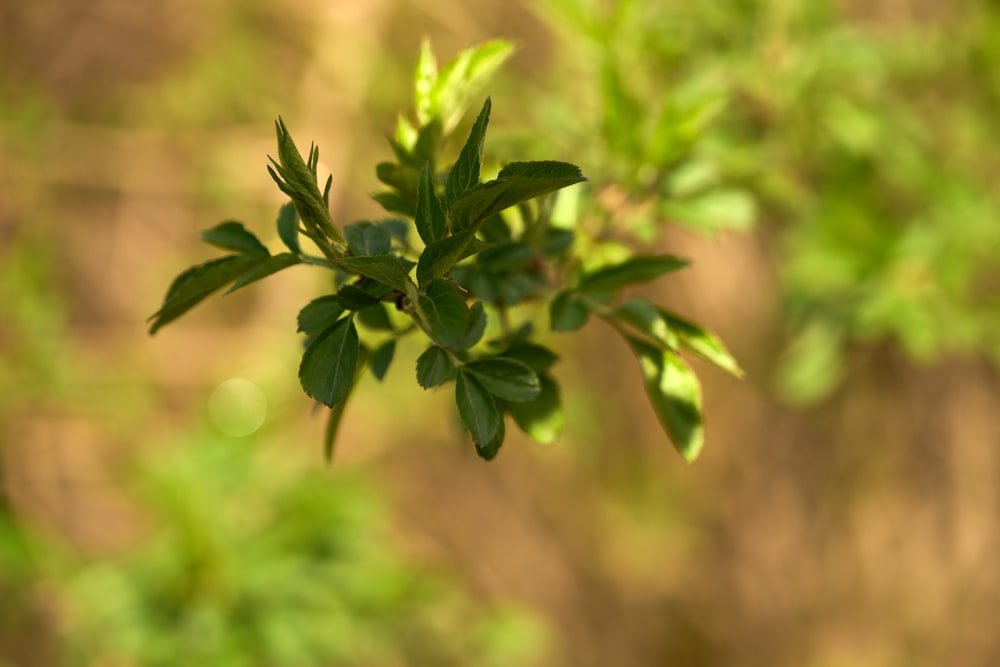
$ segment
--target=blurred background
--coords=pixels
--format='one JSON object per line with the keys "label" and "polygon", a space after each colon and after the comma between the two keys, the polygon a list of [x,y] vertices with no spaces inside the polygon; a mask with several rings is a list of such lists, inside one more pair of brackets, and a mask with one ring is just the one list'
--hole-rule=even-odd
{"label": "blurred background", "polygon": [[[38,1],[0,5],[0,665],[622,665],[994,665],[1000,657],[1000,376],[1000,6],[991,0],[745,0],[730,2],[367,0]],[[179,270],[212,256],[197,233],[227,218],[267,235],[283,199],[264,169],[279,113],[299,141],[319,144],[321,173],[333,172],[332,214],[341,224],[376,215],[374,164],[390,155],[384,137],[411,103],[411,72],[424,36],[444,62],[461,49],[497,36],[514,40],[519,51],[487,90],[495,103],[488,150],[495,158],[572,160],[592,179],[581,205],[625,241],[691,258],[694,267],[658,282],[645,293],[720,333],[748,373],[741,382],[701,363],[708,437],[701,460],[684,465],[658,427],[627,348],[599,323],[558,338],[568,429],[552,448],[513,435],[494,463],[478,461],[442,393],[417,389],[410,371],[419,349],[403,348],[384,384],[366,379],[348,407],[331,467],[321,459],[322,419],[298,387],[296,311],[326,288],[323,275],[302,266],[198,309],[151,339],[145,323]]]}

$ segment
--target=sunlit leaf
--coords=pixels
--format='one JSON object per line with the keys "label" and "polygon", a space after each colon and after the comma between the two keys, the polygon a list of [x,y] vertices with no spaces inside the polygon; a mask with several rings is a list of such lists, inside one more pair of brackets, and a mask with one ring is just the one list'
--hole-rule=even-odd
{"label": "sunlit leaf", "polygon": [[682,347],[725,370],[737,377],[742,377],[744,373],[721,339],[700,326],[668,310],[660,309],[660,313],[669,330],[675,334]]}
{"label": "sunlit leaf", "polygon": [[540,393],[534,400],[523,402],[513,402],[508,404],[507,408],[514,420],[523,431],[539,443],[550,444],[554,442],[563,429],[565,421],[565,416],[561,406],[559,387],[548,375],[540,375],[539,379],[540,383]]}

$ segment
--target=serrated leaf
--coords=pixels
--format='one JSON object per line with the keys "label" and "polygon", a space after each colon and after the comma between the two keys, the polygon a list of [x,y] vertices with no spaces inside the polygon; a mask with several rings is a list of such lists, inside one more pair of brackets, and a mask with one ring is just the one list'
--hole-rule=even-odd
{"label": "serrated leaf", "polygon": [[354,256],[363,256],[384,255],[390,252],[391,244],[391,234],[389,229],[381,225],[366,221],[346,225],[343,230],[344,236],[350,251]]}
{"label": "serrated leaf", "polygon": [[456,388],[456,403],[462,423],[473,439],[477,446],[488,446],[495,443],[495,438],[500,430],[503,421],[502,414],[490,392],[474,377],[460,370],[457,375]]}
{"label": "serrated leaf", "polygon": [[298,214],[293,202],[288,202],[280,208],[276,224],[279,237],[288,249],[295,253],[301,253],[301,249],[298,238]]}
{"label": "serrated leaf", "polygon": [[538,442],[544,444],[552,444],[560,434],[565,424],[565,416],[561,406],[559,387],[552,378],[547,375],[539,375],[540,393],[533,401],[510,403],[507,408],[514,420],[524,432]]}
{"label": "serrated leaf", "polygon": [[469,310],[464,333],[459,344],[459,349],[468,349],[476,345],[482,338],[485,332],[487,321],[484,305],[480,302],[476,302]]}
{"label": "serrated leaf", "polygon": [[415,215],[415,223],[418,233],[425,244],[429,245],[443,238],[446,230],[446,216],[435,189],[434,180],[429,163],[426,163],[421,171],[417,194],[417,201]]}
{"label": "serrated leaf", "polygon": [[418,358],[416,364],[416,371],[417,381],[420,386],[426,389],[444,384],[456,378],[457,370],[444,348],[432,344]]}
{"label": "serrated leaf", "polygon": [[180,274],[169,287],[161,308],[151,318],[150,334],[154,334],[163,326],[184,314],[214,292],[235,280],[260,261],[260,256],[246,255],[228,255],[190,268]]}
{"label": "serrated leaf", "polygon": [[676,336],[682,347],[737,377],[743,377],[743,371],[722,341],[718,337],[696,324],[668,310],[660,309],[659,312],[668,327]]}
{"label": "serrated leaf", "polygon": [[364,276],[389,286],[394,289],[405,292],[408,280],[407,271],[397,258],[389,255],[377,255],[373,256],[347,257],[335,261],[339,267],[349,272]]}
{"label": "serrated leaf", "polygon": [[499,357],[476,360],[466,363],[462,370],[475,376],[488,391],[495,396],[508,401],[520,402],[533,400],[538,397],[540,390],[539,378],[533,370],[525,364],[514,359]]}
{"label": "serrated leaf", "polygon": [[520,342],[504,350],[499,356],[516,360],[525,364],[538,374],[544,373],[560,359],[552,350],[539,344]]}
{"label": "serrated leaf", "polygon": [[338,295],[326,295],[313,300],[300,311],[297,318],[298,331],[308,335],[313,336],[332,327],[344,312],[345,308]]}
{"label": "serrated leaf", "polygon": [[678,341],[677,337],[668,325],[661,310],[645,299],[634,298],[625,301],[615,309],[614,316],[663,346],[676,351],[678,346]]}
{"label": "serrated leaf", "polygon": [[579,286],[580,291],[590,294],[603,294],[612,293],[624,287],[647,282],[665,274],[678,270],[688,265],[687,261],[671,255],[637,255],[617,264],[604,267],[582,277]]}
{"label": "serrated leaf", "polygon": [[298,255],[291,253],[283,253],[265,258],[239,278],[224,294],[228,294],[286,268],[301,263],[301,259]]}
{"label": "serrated leaf", "polygon": [[332,327],[314,338],[310,343],[303,356],[299,371],[300,382],[305,392],[313,398],[330,407],[341,401],[347,394],[352,384],[358,360],[360,346],[357,331],[352,318],[348,317],[340,320]]}
{"label": "serrated leaf", "polygon": [[467,192],[479,183],[480,172],[482,163],[485,135],[489,120],[491,108],[491,99],[487,98],[475,122],[456,162],[448,174],[445,187],[445,201],[449,210]]}
{"label": "serrated leaf", "polygon": [[534,198],[587,180],[576,166],[568,163],[552,161],[511,163],[501,170],[497,178],[473,187],[452,204],[450,208],[453,229],[460,230],[467,228],[514,205]]}
{"label": "serrated leaf", "polygon": [[453,284],[440,279],[430,283],[423,294],[419,298],[419,304],[431,333],[438,344],[450,349],[461,349],[465,336],[469,313],[464,300]]}
{"label": "serrated leaf", "polygon": [[203,241],[221,249],[234,251],[238,253],[250,255],[269,255],[268,249],[258,240],[256,236],[247,230],[242,223],[235,221],[227,221],[202,232],[201,237]]}
{"label": "serrated leaf", "polygon": [[489,441],[485,443],[475,442],[476,453],[481,458],[487,461],[493,460],[502,446],[505,438],[505,422],[501,410],[501,417],[497,431],[493,438]]}
{"label": "serrated leaf", "polygon": [[702,447],[704,436],[702,418],[700,383],[694,373],[680,357],[668,350],[660,350],[642,341],[629,337],[628,341],[639,361],[646,391],[657,417],[675,448],[687,462],[695,461]]}
{"label": "serrated leaf", "polygon": [[556,295],[550,305],[550,327],[552,331],[567,332],[574,331],[582,327],[587,322],[590,312],[586,305],[581,302],[575,292],[563,291]]}
{"label": "serrated leaf", "polygon": [[377,380],[382,381],[393,359],[396,345],[396,339],[391,339],[381,345],[372,353],[370,361],[370,370]]}
{"label": "serrated leaf", "polygon": [[458,262],[476,252],[484,246],[475,239],[473,230],[467,231],[444,238],[427,246],[422,253],[417,264],[416,274],[419,285],[423,286],[436,279],[443,277]]}

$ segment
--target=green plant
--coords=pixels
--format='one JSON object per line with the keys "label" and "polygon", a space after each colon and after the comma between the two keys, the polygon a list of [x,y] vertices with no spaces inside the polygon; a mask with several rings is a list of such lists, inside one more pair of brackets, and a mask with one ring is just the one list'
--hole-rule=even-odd
{"label": "green plant", "polygon": [[280,189],[292,199],[280,211],[276,227],[286,251],[274,255],[239,222],[227,221],[203,233],[203,240],[232,253],[186,270],[171,284],[161,309],[152,318],[151,334],[227,284],[229,293],[287,267],[303,263],[333,271],[336,292],[313,300],[299,313],[298,328],[308,339],[298,374],[305,393],[331,408],[325,446],[328,456],[345,406],[360,373],[367,367],[379,380],[385,376],[401,336],[422,335],[428,344],[416,363],[417,384],[425,388],[454,383],[457,412],[483,458],[492,459],[505,439],[505,414],[537,441],[552,442],[563,425],[559,386],[550,370],[559,356],[542,341],[534,321],[541,305],[548,312],[549,328],[556,333],[577,330],[594,314],[621,332],[638,359],[652,405],[675,447],[687,461],[697,457],[703,442],[700,384],[679,351],[693,352],[738,375],[740,369],[719,340],[699,326],[642,298],[622,299],[622,290],[685,267],[687,262],[671,255],[623,254],[602,253],[600,238],[579,239],[571,221],[557,220],[554,192],[587,181],[576,165],[553,161],[511,162],[485,182],[484,142],[492,107],[487,97],[453,165],[441,170],[449,143],[472,96],[512,51],[509,44],[498,40],[464,51],[439,71],[429,46],[424,45],[415,74],[415,123],[402,116],[389,142],[397,161],[378,164],[376,175],[389,188],[374,197],[394,218],[352,223],[339,230],[327,212],[331,179],[320,189],[317,171],[318,149],[313,145],[303,159],[282,120],[277,120],[278,156],[268,169]]}

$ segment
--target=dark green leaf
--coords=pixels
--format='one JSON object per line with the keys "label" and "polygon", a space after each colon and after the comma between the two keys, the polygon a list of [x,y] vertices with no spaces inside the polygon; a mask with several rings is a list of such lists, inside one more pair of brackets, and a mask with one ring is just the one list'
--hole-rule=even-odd
{"label": "dark green leaf", "polygon": [[534,250],[524,243],[508,243],[497,247],[486,250],[478,255],[477,262],[490,271],[497,272],[511,271],[522,268],[530,262],[534,256]]}
{"label": "dark green leaf", "polygon": [[484,240],[490,243],[502,243],[512,240],[512,231],[501,215],[495,214],[486,219],[479,228],[479,232]]}
{"label": "dark green leaf", "polygon": [[675,334],[683,348],[688,350],[723,369],[737,377],[743,377],[743,371],[724,344],[719,338],[696,324],[668,310],[660,309],[659,312],[671,332]]}
{"label": "dark green leaf", "polygon": [[370,307],[362,309],[357,312],[357,318],[359,322],[369,329],[386,331],[390,331],[394,328],[388,314],[385,304],[378,303]]}
{"label": "dark green leaf", "polygon": [[377,255],[375,256],[347,257],[337,260],[336,264],[346,271],[361,275],[389,286],[394,289],[405,292],[408,280],[407,271],[397,258],[387,255]]}
{"label": "dark green leaf", "polygon": [[323,444],[324,456],[328,463],[332,460],[334,445],[341,420],[351,392],[349,389],[347,394],[336,404],[331,408],[324,434]]}
{"label": "dark green leaf", "polygon": [[466,364],[462,370],[475,376],[483,386],[495,396],[508,401],[531,401],[538,397],[540,390],[539,378],[533,370],[525,364],[510,358],[496,357],[472,361]]}
{"label": "dark green leaf", "polygon": [[[361,284],[345,284],[338,290],[337,295],[341,304],[347,309],[358,311],[369,308],[379,303],[382,295],[391,292],[392,288],[379,282],[365,279]],[[382,289],[375,290],[375,286]]]}
{"label": "dark green leaf", "polygon": [[433,345],[425,350],[416,361],[416,372],[418,384],[425,389],[441,385],[455,379],[457,371],[446,351],[439,346]]}
{"label": "dark green leaf", "polygon": [[378,347],[372,354],[370,362],[371,373],[380,381],[383,380],[386,373],[393,359],[396,345],[396,339],[391,339]]}
{"label": "dark green leaf", "polygon": [[456,389],[456,404],[463,424],[478,446],[487,446],[495,442],[495,438],[501,428],[503,419],[502,414],[490,392],[472,375],[459,371],[457,376]]}
{"label": "dark green leaf", "polygon": [[414,195],[416,188],[416,172],[411,168],[388,162],[383,162],[376,165],[376,175],[379,180],[385,184],[390,186],[403,195],[408,197]]}
{"label": "dark green leaf", "polygon": [[432,334],[438,344],[450,349],[460,349],[466,333],[466,327],[469,313],[464,300],[454,285],[447,281],[439,279],[432,282],[427,286],[425,293],[419,297],[419,304]]}
{"label": "dark green leaf", "polygon": [[428,163],[422,168],[417,195],[417,202],[415,216],[415,225],[420,236],[427,246],[444,237],[446,226],[446,216],[440,201],[435,191],[434,179]]}
{"label": "dark green leaf", "polygon": [[293,202],[288,202],[280,208],[276,224],[279,237],[288,249],[295,253],[300,253],[301,250],[298,238],[298,215],[295,206]]}
{"label": "dark green leaf", "polygon": [[225,294],[230,293],[279,271],[289,267],[300,263],[301,261],[298,255],[291,253],[282,253],[264,259],[242,276],[229,288]]}
{"label": "dark green leaf", "polygon": [[557,257],[562,255],[570,249],[575,239],[575,235],[572,230],[554,227],[550,227],[543,243],[542,252],[548,257]]}
{"label": "dark green leaf", "polygon": [[388,231],[391,237],[396,239],[401,242],[405,242],[410,225],[404,220],[397,218],[386,218],[377,223]]}
{"label": "dark green leaf", "polygon": [[678,346],[677,337],[668,325],[661,311],[649,301],[639,298],[634,298],[626,301],[616,308],[614,315],[619,320],[628,324],[666,348],[676,351]]}
{"label": "dark green leaf", "polygon": [[501,410],[501,417],[497,431],[493,438],[489,441],[485,443],[475,442],[476,452],[484,460],[489,461],[495,458],[505,439],[505,422],[502,416]]}
{"label": "dark green leaf", "polygon": [[425,248],[419,259],[416,271],[418,283],[423,286],[436,279],[444,276],[458,262],[465,258],[482,250],[485,245],[476,239],[472,230],[450,236],[429,245]]}
{"label": "dark green leaf", "polygon": [[409,217],[413,216],[415,211],[414,204],[393,192],[380,192],[372,195],[372,198],[376,201],[386,210],[393,213],[398,213]]}
{"label": "dark green leaf", "polygon": [[678,270],[688,265],[688,261],[669,255],[661,255],[655,256],[639,255],[614,265],[607,266],[588,274],[584,275],[580,282],[579,289],[583,292],[594,294],[612,293],[624,287],[649,281],[667,273]]}
{"label": "dark green leaf", "polygon": [[356,256],[363,256],[384,255],[390,252],[391,244],[391,237],[390,230],[383,226],[367,221],[363,221],[346,225],[343,230],[344,236],[351,253]]}
{"label": "dark green leaf", "polygon": [[699,382],[692,370],[674,352],[659,349],[637,339],[629,337],[628,341],[639,361],[648,397],[660,422],[676,449],[686,461],[690,462],[696,459],[702,447],[704,436],[701,409],[701,394]]}
{"label": "dark green leaf", "polygon": [[333,326],[344,312],[345,308],[338,295],[326,295],[313,300],[302,309],[298,315],[298,331],[311,336],[318,334]]}
{"label": "dark green leaf", "polygon": [[303,388],[308,395],[326,405],[331,407],[341,401],[347,394],[353,382],[359,354],[359,339],[352,317],[342,319],[329,329],[314,338],[307,348],[303,356],[299,371],[299,377]]}
{"label": "dark green leaf", "polygon": [[269,255],[268,249],[258,240],[256,236],[247,230],[242,223],[234,221],[227,221],[202,232],[201,236],[203,241],[219,248],[249,255]]}
{"label": "dark green leaf", "polygon": [[547,347],[532,343],[520,342],[503,351],[499,356],[506,358],[514,359],[525,364],[534,371],[539,374],[545,373],[560,358]]}
{"label": "dark green leaf", "polygon": [[151,318],[150,335],[154,333],[163,326],[181,316],[208,296],[236,279],[260,261],[260,256],[248,255],[229,255],[190,268],[179,275],[171,284],[161,307]]}
{"label": "dark green leaf", "polygon": [[482,163],[485,135],[489,120],[491,108],[491,99],[487,98],[465,144],[462,149],[458,159],[452,168],[448,175],[445,187],[445,200],[449,209],[471,189],[479,183],[480,172]]}
{"label": "dark green leaf", "polygon": [[507,407],[514,420],[523,431],[538,442],[545,444],[552,444],[561,432],[565,422],[565,417],[562,409],[558,385],[547,375],[540,375],[540,394],[533,400],[528,402],[510,403]]}
{"label": "dark green leaf", "polygon": [[467,349],[472,347],[480,341],[485,331],[487,320],[483,303],[477,301],[469,310],[464,334],[459,345],[459,349]]}
{"label": "dark green leaf", "polygon": [[550,328],[554,331],[567,332],[574,331],[582,327],[588,320],[590,310],[579,299],[575,293],[565,291],[559,293],[550,304]]}

